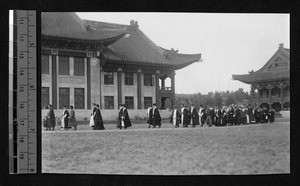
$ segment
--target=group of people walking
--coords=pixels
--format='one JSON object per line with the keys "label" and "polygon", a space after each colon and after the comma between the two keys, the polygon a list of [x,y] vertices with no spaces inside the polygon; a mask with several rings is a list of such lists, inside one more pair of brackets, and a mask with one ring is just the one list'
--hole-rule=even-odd
{"label": "group of people walking", "polygon": [[[62,114],[61,123],[61,130],[67,130],[73,127],[74,127],[74,130],[77,130],[77,126],[76,121],[74,108],[71,104],[70,108],[70,112],[67,110],[65,105],[64,104],[63,109],[64,109]],[[47,130],[55,130],[56,123],[56,119],[54,111],[51,104],[48,104],[50,105],[44,107],[43,118],[43,123],[46,131]]]}
{"label": "group of people walking", "polygon": [[275,110],[273,109],[268,110],[264,107],[262,108],[257,106],[255,107],[243,105],[243,106],[232,105],[228,106],[218,107],[209,106],[204,109],[201,104],[197,110],[193,105],[192,103],[190,108],[186,108],[183,104],[181,109],[179,110],[177,106],[175,106],[170,118],[170,122],[175,126],[175,128],[179,127],[179,124],[182,124],[183,127],[188,127],[189,124],[193,127],[200,125],[201,127],[205,124],[211,127],[212,125],[217,126],[225,126],[245,124],[258,123],[269,123],[267,122],[273,123],[275,119]]}

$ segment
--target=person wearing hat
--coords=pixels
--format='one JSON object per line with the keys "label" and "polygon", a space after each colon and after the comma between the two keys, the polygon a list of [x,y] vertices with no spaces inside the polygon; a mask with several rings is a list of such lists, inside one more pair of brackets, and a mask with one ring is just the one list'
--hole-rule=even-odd
{"label": "person wearing hat", "polygon": [[199,114],[199,122],[201,127],[203,127],[203,126],[205,122],[205,110],[201,104],[199,107],[198,116]]}
{"label": "person wearing hat", "polygon": [[157,125],[160,129],[161,125],[161,118],[158,108],[157,108],[155,103],[153,103],[153,107],[151,108],[153,108],[152,113],[153,113],[152,118],[152,122],[153,128],[156,128]]}
{"label": "person wearing hat", "polygon": [[179,111],[177,106],[175,105],[170,118],[170,123],[174,125],[176,129],[177,127],[178,129],[179,125],[181,119],[181,116],[180,111]]}
{"label": "person wearing hat", "polygon": [[49,122],[48,124],[50,131],[52,126],[53,131],[54,130],[56,129],[54,129],[56,125],[56,120],[53,108],[51,104],[49,104],[49,110],[47,114],[48,122]]}
{"label": "person wearing hat", "polygon": [[102,117],[99,104],[96,104],[97,109],[96,109],[94,118],[95,122],[95,125],[94,130],[103,130],[105,129],[103,123]]}

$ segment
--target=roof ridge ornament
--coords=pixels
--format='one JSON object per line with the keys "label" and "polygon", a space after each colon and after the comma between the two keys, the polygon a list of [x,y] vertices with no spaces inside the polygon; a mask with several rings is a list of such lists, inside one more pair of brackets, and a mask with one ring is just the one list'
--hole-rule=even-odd
{"label": "roof ridge ornament", "polygon": [[135,29],[138,28],[139,28],[138,21],[131,20],[130,23],[130,27]]}

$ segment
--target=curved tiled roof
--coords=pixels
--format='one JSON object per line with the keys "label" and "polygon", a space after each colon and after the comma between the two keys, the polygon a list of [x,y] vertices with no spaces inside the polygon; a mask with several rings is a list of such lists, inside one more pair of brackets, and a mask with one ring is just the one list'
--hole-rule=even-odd
{"label": "curved tiled roof", "polygon": [[103,41],[111,39],[118,39],[125,34],[125,30],[116,29],[112,30],[105,30],[93,29],[92,26],[87,24],[78,17],[78,15],[72,12],[45,12],[41,14],[41,24],[42,36],[46,36],[62,38],[66,38],[79,40],[98,41]]}
{"label": "curved tiled roof", "polygon": [[107,47],[107,49],[103,53],[107,60],[118,61],[125,61],[130,62],[147,64],[154,65],[162,65],[171,66],[175,69],[182,68],[194,62],[198,62],[201,58],[201,54],[182,54],[172,51],[164,49],[158,46],[153,42],[136,26],[115,24],[102,22],[90,21],[85,20],[85,22],[96,25],[96,27],[104,29],[108,29],[125,28],[126,30],[127,36],[120,39],[116,42]]}
{"label": "curved tiled roof", "polygon": [[[277,69],[269,70],[265,70],[270,64],[270,62],[267,62],[263,67],[258,70],[254,72],[248,73],[250,74],[236,75],[237,74],[232,75],[232,77],[234,80],[238,80],[245,83],[250,84],[254,82],[266,81],[270,81],[284,79],[288,79],[290,78],[290,74],[289,67]],[[290,49],[279,47],[279,48],[275,54],[274,53],[274,57],[277,53],[284,52],[287,54],[289,60],[290,50]]]}

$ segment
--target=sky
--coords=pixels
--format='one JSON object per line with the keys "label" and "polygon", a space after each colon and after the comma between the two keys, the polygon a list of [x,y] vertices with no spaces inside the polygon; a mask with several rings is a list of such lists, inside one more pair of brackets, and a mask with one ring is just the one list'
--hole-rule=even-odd
{"label": "sky", "polygon": [[269,60],[279,47],[279,43],[283,43],[285,48],[290,48],[290,18],[289,14],[263,14],[209,13],[129,13],[115,12],[111,13],[107,12],[95,13],[91,13],[77,12],[80,18],[91,20],[129,25],[131,20],[138,21],[140,30],[143,32],[157,45],[167,49],[178,49],[180,53],[190,54],[201,53],[203,62],[194,63],[182,69],[176,71],[175,82],[175,93],[196,93],[207,94],[208,92],[223,91],[234,91],[242,88],[246,91],[250,91],[250,85],[232,79],[232,74],[246,74],[252,70],[257,71]]}

